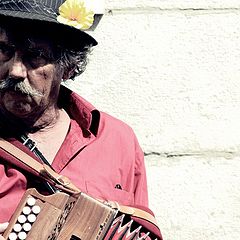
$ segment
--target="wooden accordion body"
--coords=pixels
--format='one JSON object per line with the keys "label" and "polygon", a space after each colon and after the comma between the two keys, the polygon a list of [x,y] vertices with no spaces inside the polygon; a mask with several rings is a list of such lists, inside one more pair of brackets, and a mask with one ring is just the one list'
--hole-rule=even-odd
{"label": "wooden accordion body", "polygon": [[76,196],[71,196],[65,193],[60,192],[47,196],[42,195],[34,189],[28,189],[19,204],[17,209],[11,219],[8,227],[3,236],[8,240],[86,240],[129,240],[146,239],[150,236],[150,239],[160,239],[152,233],[147,230],[131,219],[128,215],[123,213],[116,208],[108,204],[103,203],[83,193]]}

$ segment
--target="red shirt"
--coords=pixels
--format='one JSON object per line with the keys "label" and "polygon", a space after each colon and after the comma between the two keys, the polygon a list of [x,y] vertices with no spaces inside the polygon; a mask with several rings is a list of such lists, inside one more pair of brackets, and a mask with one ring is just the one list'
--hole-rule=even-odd
{"label": "red shirt", "polygon": [[[145,169],[143,157],[143,153],[133,132],[129,126],[105,113],[97,111],[94,107],[75,93],[62,87],[60,95],[60,103],[68,113],[71,119],[71,124],[68,134],[65,139],[52,164],[52,166],[57,172],[70,178],[75,185],[79,187],[82,191],[94,197],[109,200],[114,200],[124,205],[137,205],[148,206],[148,196]],[[6,163],[6,155],[0,150],[1,161],[0,159],[0,223],[8,221],[15,210],[19,201],[27,188],[31,179],[26,177],[21,171]],[[34,156],[32,152],[15,139],[10,139],[11,142],[32,156]]]}

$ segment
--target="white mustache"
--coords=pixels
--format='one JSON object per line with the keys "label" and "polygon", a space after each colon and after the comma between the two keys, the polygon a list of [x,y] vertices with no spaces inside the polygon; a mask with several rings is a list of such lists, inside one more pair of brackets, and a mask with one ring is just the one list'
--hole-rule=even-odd
{"label": "white mustache", "polygon": [[25,94],[29,96],[37,96],[41,97],[44,95],[41,92],[33,88],[29,85],[23,82],[24,81],[19,81],[11,78],[7,78],[4,80],[0,81],[0,92],[4,92],[8,90],[13,90],[20,93]]}

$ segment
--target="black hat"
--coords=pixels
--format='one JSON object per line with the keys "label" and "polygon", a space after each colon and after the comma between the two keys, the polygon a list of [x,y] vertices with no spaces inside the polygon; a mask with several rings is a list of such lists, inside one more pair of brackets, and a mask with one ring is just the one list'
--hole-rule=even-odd
{"label": "black hat", "polygon": [[[93,3],[101,2],[101,0],[57,0],[0,0],[0,16],[2,16],[27,20],[34,20],[38,22],[47,23],[46,28],[55,28],[62,32],[61,37],[67,39],[73,37],[76,44],[81,41],[85,41],[85,44],[94,46],[97,45],[97,41],[91,36],[84,31],[89,30],[93,30],[96,26],[100,20],[103,14],[103,11],[97,13],[94,8]],[[89,1],[92,6],[89,6]]]}

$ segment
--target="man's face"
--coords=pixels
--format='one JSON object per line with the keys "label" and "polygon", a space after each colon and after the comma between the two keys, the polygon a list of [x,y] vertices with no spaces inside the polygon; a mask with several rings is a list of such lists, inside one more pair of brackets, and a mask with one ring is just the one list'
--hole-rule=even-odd
{"label": "man's face", "polygon": [[50,40],[45,37],[33,36],[29,33],[17,34],[13,31],[0,27],[0,107],[17,117],[31,117],[31,115],[35,115],[39,112],[43,112],[55,105],[57,100],[59,89],[63,74],[63,72],[56,62]]}

